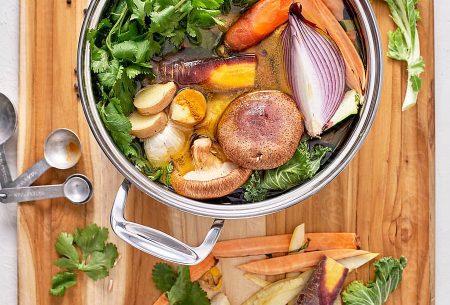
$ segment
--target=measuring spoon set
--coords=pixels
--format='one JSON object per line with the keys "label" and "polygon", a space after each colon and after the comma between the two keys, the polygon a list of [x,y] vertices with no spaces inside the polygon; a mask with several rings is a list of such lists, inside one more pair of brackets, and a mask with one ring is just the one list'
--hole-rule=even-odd
{"label": "measuring spoon set", "polygon": [[93,188],[92,184],[86,176],[79,174],[70,175],[63,184],[40,186],[30,186],[50,168],[63,169],[69,169],[77,164],[81,156],[81,144],[77,135],[72,131],[68,129],[58,129],[49,134],[44,145],[44,159],[39,161],[12,182],[10,171],[6,159],[4,144],[14,135],[17,125],[17,113],[15,108],[11,101],[4,95],[0,93],[0,203],[22,202],[64,197],[74,204],[84,204],[92,198]]}

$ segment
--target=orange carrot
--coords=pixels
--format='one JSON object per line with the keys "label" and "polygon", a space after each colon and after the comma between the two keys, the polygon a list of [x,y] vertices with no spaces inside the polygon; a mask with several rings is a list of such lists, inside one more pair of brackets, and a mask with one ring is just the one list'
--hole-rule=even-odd
{"label": "orange carrot", "polygon": [[[292,234],[285,234],[283,235],[278,235],[258,237],[221,241],[217,243],[212,252],[215,257],[236,257],[258,255],[267,254],[288,252],[289,245]],[[305,238],[310,240],[306,251],[338,249],[359,249],[358,239],[355,233],[306,233]]]}
{"label": "orange carrot", "polygon": [[333,249],[360,249],[359,238],[355,233],[306,233],[305,238],[309,239],[309,243],[306,251],[328,250]]}
{"label": "orange carrot", "polygon": [[234,51],[242,51],[258,43],[274,31],[278,27],[287,21],[288,17],[289,6],[293,2],[290,0],[260,0],[249,9],[230,27],[225,36],[225,45],[230,49]]}
{"label": "orange carrot", "polygon": [[333,14],[338,21],[341,21],[343,18],[344,20],[344,12],[345,8],[344,1],[342,0],[323,0],[324,3]]}
{"label": "orange carrot", "polygon": [[322,0],[260,0],[241,16],[230,28],[225,36],[225,45],[232,50],[237,51],[241,51],[257,44],[271,33],[278,27],[288,20],[288,15],[289,7],[292,2],[299,2],[302,6],[302,13],[304,17],[330,36],[337,45],[343,56],[346,67],[346,76],[347,84],[361,95],[366,82],[364,66],[360,57],[353,43],[332,12]]}
{"label": "orange carrot", "polygon": [[337,260],[345,258],[370,253],[366,251],[350,249],[334,249],[336,250],[331,250],[307,252],[267,259],[259,260],[240,265],[238,268],[246,272],[254,273],[264,275],[276,275],[291,272],[298,272],[306,268],[316,266],[323,256],[327,256],[335,260]]}
{"label": "orange carrot", "polygon": [[169,302],[165,294],[161,294],[157,300],[152,304],[155,305],[168,305],[169,303]]}
{"label": "orange carrot", "polygon": [[349,87],[356,90],[361,95],[366,82],[364,66],[360,57],[354,45],[338,21],[328,7],[324,3],[322,0],[297,0],[302,6],[302,13],[305,18],[315,24],[319,28],[325,32],[331,37],[338,47],[342,54],[346,65],[346,80]]}
{"label": "orange carrot", "polygon": [[207,258],[200,263],[199,264],[190,266],[190,277],[193,282],[198,280],[209,270],[216,264],[216,261],[213,255],[209,255]]}
{"label": "orange carrot", "polygon": [[[216,261],[213,255],[210,255],[206,258],[200,263],[196,265],[193,265],[189,267],[190,273],[190,278],[192,282],[197,281],[209,270],[216,264]],[[167,298],[165,294],[161,294],[157,300],[152,304],[155,305],[168,305],[169,303]]]}

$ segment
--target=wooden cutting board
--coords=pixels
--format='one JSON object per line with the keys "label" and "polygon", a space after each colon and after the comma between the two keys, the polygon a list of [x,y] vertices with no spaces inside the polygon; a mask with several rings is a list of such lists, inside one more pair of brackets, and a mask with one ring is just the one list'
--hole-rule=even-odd
{"label": "wooden cutting board", "polygon": [[[127,245],[111,233],[111,238],[118,246],[120,258],[109,278],[95,282],[81,275],[76,287],[69,290],[64,298],[51,297],[48,293],[51,276],[58,271],[52,263],[57,257],[53,246],[58,234],[93,222],[109,227],[109,212],[118,187],[123,179],[103,154],[88,129],[75,88],[75,73],[77,40],[87,0],[21,0],[20,25],[20,116],[18,152],[18,167],[21,172],[43,157],[43,143],[48,133],[59,127],[69,128],[79,133],[83,146],[83,157],[75,169],[63,171],[51,170],[39,180],[37,184],[62,183],[69,174],[77,172],[84,173],[93,180],[95,191],[94,199],[85,206],[76,207],[61,199],[22,204],[18,208],[18,253],[19,303],[23,305],[38,304],[87,304],[91,305],[132,304],[151,304],[158,294],[151,281],[151,268],[157,260]],[[423,55],[427,66],[417,107],[402,114],[401,107],[407,77],[404,64],[386,59],[381,104],[374,124],[368,138],[357,156],[340,176],[317,195],[285,211],[266,217],[237,221],[227,221],[222,239],[291,232],[297,224],[305,222],[307,231],[346,231],[357,232],[361,238],[363,249],[394,256],[405,255],[409,261],[401,288],[387,302],[395,305],[434,304],[434,206],[435,201],[434,154],[434,63],[433,0],[421,0],[419,5],[422,18],[419,27]],[[127,217],[131,220],[163,230],[191,244],[201,241],[212,220],[186,214],[170,209],[133,189],[127,208]],[[237,260],[223,260],[226,293],[235,305],[257,288],[239,275],[235,268]],[[387,32],[394,28],[384,1],[372,1],[379,22],[385,51],[387,46]],[[371,271],[367,266],[357,273],[358,278],[367,280]]]}

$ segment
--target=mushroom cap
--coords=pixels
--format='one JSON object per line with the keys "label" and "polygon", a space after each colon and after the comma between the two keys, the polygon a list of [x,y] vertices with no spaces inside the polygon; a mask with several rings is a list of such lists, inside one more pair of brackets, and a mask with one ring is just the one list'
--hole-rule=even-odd
{"label": "mushroom cap", "polygon": [[288,95],[282,92],[273,90],[251,92],[236,98],[227,108],[221,118],[218,127],[218,140],[227,158],[242,167],[256,170],[273,169],[287,162],[293,155],[297,148],[303,132],[303,120],[294,100]]}
{"label": "mushroom cap", "polygon": [[176,170],[172,173],[171,180],[171,185],[178,194],[194,199],[199,199],[201,200],[206,199],[219,198],[227,195],[233,192],[248,180],[252,172],[251,170],[240,167],[235,167],[228,175],[210,180],[206,181],[196,180],[187,180]]}

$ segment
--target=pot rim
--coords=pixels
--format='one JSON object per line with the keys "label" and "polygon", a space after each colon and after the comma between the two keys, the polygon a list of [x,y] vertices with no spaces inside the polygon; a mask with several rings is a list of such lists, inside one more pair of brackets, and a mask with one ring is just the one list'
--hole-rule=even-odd
{"label": "pot rim", "polygon": [[150,180],[131,164],[116,146],[110,137],[103,124],[96,107],[96,103],[92,88],[90,66],[90,47],[86,40],[87,30],[94,27],[99,22],[103,9],[109,0],[92,0],[88,8],[82,25],[77,52],[77,77],[81,102],[86,119],[95,138],[105,154],[122,175],[144,193],[166,205],[185,212],[201,216],[228,219],[236,219],[262,216],[277,212],[299,203],[319,191],[336,177],[348,164],[359,150],[367,135],[374,120],[378,108],[383,76],[383,51],[379,31],[374,13],[368,0],[353,0],[347,1],[353,8],[360,31],[363,47],[366,51],[367,69],[367,84],[363,107],[360,112],[358,121],[345,142],[331,162],[309,181],[273,198],[256,203],[240,204],[213,204],[194,200],[181,196]]}

